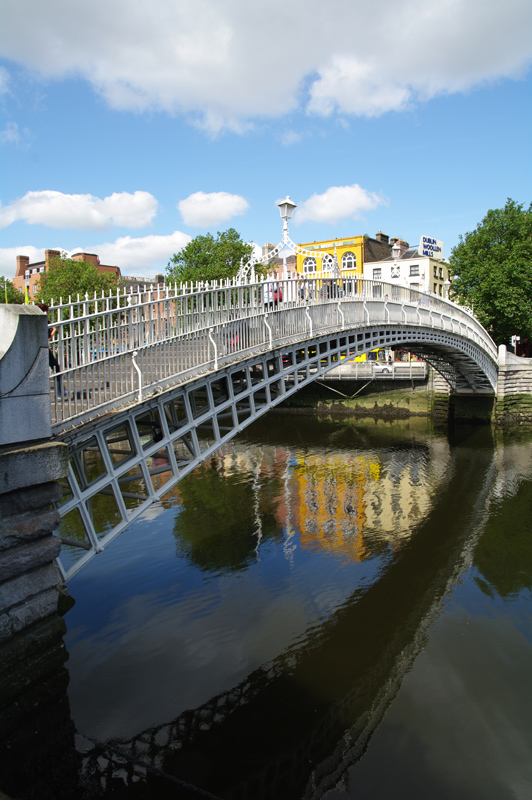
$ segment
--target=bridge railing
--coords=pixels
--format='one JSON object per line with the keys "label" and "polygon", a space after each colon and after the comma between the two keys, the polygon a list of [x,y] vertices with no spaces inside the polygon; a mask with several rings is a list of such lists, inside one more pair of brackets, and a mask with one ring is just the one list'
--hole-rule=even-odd
{"label": "bridge railing", "polygon": [[78,299],[50,305],[51,347],[57,356],[61,372],[51,377],[52,421],[56,432],[144,396],[146,392],[188,378],[234,359],[236,354],[280,346],[284,342],[341,329],[379,324],[426,326],[454,333],[474,342],[497,360],[496,347],[486,332],[470,312],[445,299],[392,284],[352,277],[339,279],[322,273],[319,278],[270,280],[244,285],[229,281],[194,285],[184,284],[152,289],[136,294],[117,291],[106,296]]}

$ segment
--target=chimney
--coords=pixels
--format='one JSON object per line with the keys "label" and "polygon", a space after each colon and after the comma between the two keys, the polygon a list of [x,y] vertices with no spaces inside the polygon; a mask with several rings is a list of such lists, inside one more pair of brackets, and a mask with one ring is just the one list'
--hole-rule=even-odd
{"label": "chimney", "polygon": [[59,258],[61,257],[61,253],[60,251],[48,249],[49,250],[45,250],[45,264],[46,268],[48,268],[50,261],[55,258]]}
{"label": "chimney", "polygon": [[19,255],[16,258],[17,262],[16,277],[23,277],[27,268],[29,264],[29,256]]}
{"label": "chimney", "polygon": [[389,240],[389,236],[381,231],[379,230],[376,235],[376,237],[375,237],[377,241],[386,244],[388,244]]}
{"label": "chimney", "polygon": [[408,242],[399,238],[392,238],[392,256],[395,258],[402,256],[409,248]]}

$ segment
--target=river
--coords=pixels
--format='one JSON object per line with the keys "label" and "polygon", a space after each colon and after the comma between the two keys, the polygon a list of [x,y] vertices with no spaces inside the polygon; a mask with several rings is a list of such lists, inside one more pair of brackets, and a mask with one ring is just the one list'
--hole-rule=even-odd
{"label": "river", "polygon": [[64,797],[212,798],[288,800],[404,799],[503,800],[532,798],[532,433],[517,431],[505,434],[484,427],[435,430],[426,418],[389,423],[272,412],[251,426],[179,484],[68,582],[75,605],[65,614],[69,715],[76,730],[77,776]]}

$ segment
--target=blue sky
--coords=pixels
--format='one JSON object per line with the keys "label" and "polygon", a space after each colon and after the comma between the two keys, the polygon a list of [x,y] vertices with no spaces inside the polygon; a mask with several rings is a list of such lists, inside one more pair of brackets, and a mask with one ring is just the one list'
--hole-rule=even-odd
{"label": "blue sky", "polygon": [[475,228],[489,208],[503,207],[507,196],[528,206],[532,198],[532,7],[528,0],[371,0],[332,0],[326,5],[315,0],[254,0],[154,0],[144,6],[121,0],[98,0],[84,5],[61,0],[5,0],[0,38],[0,274],[13,277],[18,252],[39,260],[46,248],[98,252],[103,263],[118,264],[124,274],[152,276],[194,235],[235,227],[246,241],[278,243],[282,225],[275,203],[289,194],[298,207],[290,226],[292,240],[302,242],[381,231],[416,244],[422,234],[443,240],[447,258],[459,235]]}

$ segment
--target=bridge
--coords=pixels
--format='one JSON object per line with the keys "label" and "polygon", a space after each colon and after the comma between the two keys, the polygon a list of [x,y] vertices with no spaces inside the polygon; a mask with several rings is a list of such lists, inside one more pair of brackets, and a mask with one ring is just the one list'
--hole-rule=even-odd
{"label": "bridge", "polygon": [[455,394],[494,394],[497,380],[497,347],[472,313],[448,300],[395,285],[353,277],[340,279],[333,274],[314,279],[279,281],[274,295],[272,282],[183,285],[154,289],[139,295],[118,292],[107,297],[78,299],[50,307],[53,348],[64,370],[50,377],[53,435],[69,445],[70,465],[60,509],[63,547],[59,565],[67,580],[149,506],[230,438],[274,406],[346,360],[380,347],[406,349],[423,358],[445,377]]}

